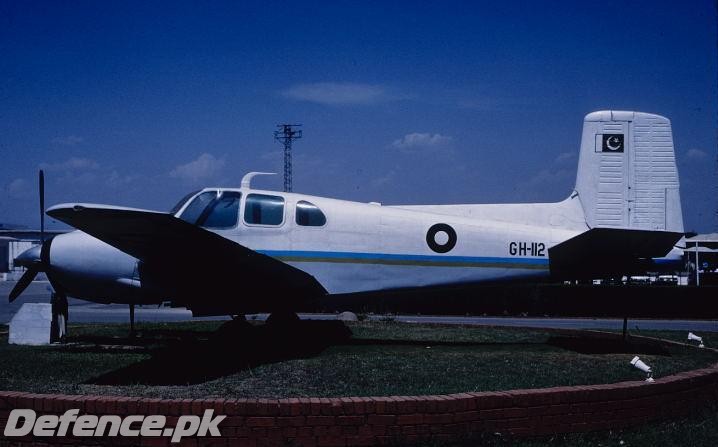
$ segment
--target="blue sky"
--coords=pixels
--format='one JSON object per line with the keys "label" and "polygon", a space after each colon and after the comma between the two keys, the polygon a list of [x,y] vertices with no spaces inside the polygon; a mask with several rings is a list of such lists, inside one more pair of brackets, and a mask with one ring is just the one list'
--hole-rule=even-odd
{"label": "blue sky", "polygon": [[[281,149],[271,135],[279,122],[303,122],[304,138],[295,144],[294,191],[382,203],[474,203],[556,201],[565,198],[573,188],[583,115],[594,110],[613,108],[660,113],[672,120],[680,174],[686,228],[703,232],[716,230],[716,128],[717,116],[716,17],[714,1],[494,2],[141,2],[41,2],[0,0],[0,221],[37,226],[36,171],[42,167],[47,173],[47,204],[72,201],[97,202],[166,210],[187,191],[199,186],[236,186],[245,172],[253,170],[282,172]],[[280,190],[281,176],[256,181],[258,186]]]}

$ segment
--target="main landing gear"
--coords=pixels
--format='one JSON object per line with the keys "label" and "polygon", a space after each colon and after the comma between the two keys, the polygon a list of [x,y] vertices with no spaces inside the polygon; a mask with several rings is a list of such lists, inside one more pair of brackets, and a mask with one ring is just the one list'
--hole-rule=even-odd
{"label": "main landing gear", "polygon": [[135,337],[135,330],[134,326],[135,322],[135,305],[133,304],[129,304],[130,327],[129,335],[130,339]]}

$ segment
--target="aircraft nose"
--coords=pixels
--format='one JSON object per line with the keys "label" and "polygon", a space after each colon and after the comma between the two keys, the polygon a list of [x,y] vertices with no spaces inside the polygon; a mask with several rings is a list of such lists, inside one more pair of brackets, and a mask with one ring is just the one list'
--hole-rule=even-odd
{"label": "aircraft nose", "polygon": [[41,246],[37,245],[23,252],[14,259],[14,265],[17,266],[28,268],[33,265],[38,265],[41,261]]}

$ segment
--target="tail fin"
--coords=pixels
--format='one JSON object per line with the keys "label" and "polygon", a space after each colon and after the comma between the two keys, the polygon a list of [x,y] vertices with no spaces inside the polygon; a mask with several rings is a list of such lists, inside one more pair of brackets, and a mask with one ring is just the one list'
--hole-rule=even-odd
{"label": "tail fin", "polygon": [[583,207],[587,224],[592,228],[615,228],[684,232],[679,190],[679,181],[675,158],[670,120],[664,117],[647,113],[623,111],[599,111],[588,114],[584,120],[580,157],[575,190]]}

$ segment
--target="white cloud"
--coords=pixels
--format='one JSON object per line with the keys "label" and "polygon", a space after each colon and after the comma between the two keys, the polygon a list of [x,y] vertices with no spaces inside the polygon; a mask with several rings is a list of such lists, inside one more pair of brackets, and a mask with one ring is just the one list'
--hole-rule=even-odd
{"label": "white cloud", "polygon": [[79,186],[84,187],[101,188],[105,187],[113,189],[125,188],[139,178],[135,175],[127,175],[123,174],[114,168],[104,166],[92,159],[80,157],[72,157],[62,161],[51,163],[41,163],[39,167],[47,172],[46,180],[54,183],[60,185],[75,187]]}
{"label": "white cloud", "polygon": [[137,180],[137,176],[131,175],[123,175],[119,174],[116,170],[112,170],[109,174],[105,179],[105,184],[112,188],[118,188],[126,186],[131,184]]}
{"label": "white cloud", "polygon": [[20,178],[14,180],[8,184],[7,189],[9,193],[13,193],[21,191],[26,187],[27,183],[24,179]]}
{"label": "white cloud", "polygon": [[283,149],[278,149],[280,150],[274,150],[263,152],[259,157],[261,160],[266,161],[270,161],[283,160]]}
{"label": "white cloud", "polygon": [[574,178],[575,173],[573,170],[565,169],[544,169],[539,171],[534,175],[522,183],[524,185],[531,189],[552,184],[558,184],[569,181]]}
{"label": "white cloud", "polygon": [[439,134],[421,133],[410,133],[399,139],[395,140],[392,144],[394,147],[405,150],[411,150],[415,149],[443,147],[446,146],[452,142],[452,137]]}
{"label": "white cloud", "polygon": [[705,160],[708,158],[708,154],[704,151],[697,149],[693,148],[689,150],[688,150],[686,154],[686,156],[689,160],[698,161]]}
{"label": "white cloud", "polygon": [[568,151],[560,154],[555,158],[554,163],[559,164],[561,164],[567,162],[572,161],[576,158],[577,154],[575,151]]}
{"label": "white cloud", "polygon": [[559,200],[565,198],[570,193],[575,177],[575,170],[571,169],[554,168],[540,170],[530,177],[518,182],[514,186],[514,192],[521,197],[521,202],[541,202]]}
{"label": "white cloud", "polygon": [[537,200],[541,201],[546,199],[545,192],[555,190],[559,187],[569,187],[576,174],[573,162],[577,157],[576,151],[567,151],[559,154],[553,161],[551,167],[539,170],[533,175],[521,181],[517,184],[517,188],[524,196],[528,200]]}
{"label": "white cloud", "polygon": [[370,181],[371,186],[375,188],[380,188],[385,186],[393,182],[396,176],[396,171],[392,169],[386,175],[375,178]]}
{"label": "white cloud", "polygon": [[80,136],[74,135],[69,135],[67,136],[59,136],[52,139],[52,143],[68,146],[74,146],[79,144],[85,141],[85,138]]}
{"label": "white cloud", "polygon": [[31,191],[29,187],[27,181],[21,178],[17,178],[12,181],[6,185],[5,190],[8,196],[14,198],[23,198],[29,196]]}
{"label": "white cloud", "polygon": [[384,87],[377,85],[356,83],[326,82],[313,83],[299,84],[281,92],[282,96],[295,100],[312,102],[327,105],[364,105],[373,104],[391,99]]}
{"label": "white cloud", "polygon": [[225,164],[225,159],[219,159],[208,153],[203,153],[196,159],[186,164],[180,165],[176,167],[169,173],[170,177],[184,180],[194,184],[202,181],[211,179],[217,175],[223,168]]}
{"label": "white cloud", "polygon": [[41,163],[39,168],[50,171],[68,171],[91,170],[98,169],[100,165],[96,161],[86,158],[72,157],[64,161],[56,163]]}
{"label": "white cloud", "polygon": [[459,108],[472,110],[479,111],[491,111],[495,110],[499,107],[499,103],[495,100],[491,100],[487,98],[478,99],[474,98],[466,97],[468,98],[461,98],[457,100],[456,104]]}
{"label": "white cloud", "polygon": [[61,177],[57,179],[57,183],[61,183],[73,185],[80,185],[89,186],[97,183],[98,180],[104,176],[98,172],[92,171],[88,171],[76,172],[67,170]]}

